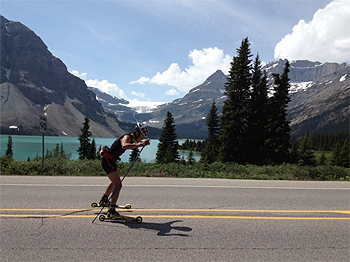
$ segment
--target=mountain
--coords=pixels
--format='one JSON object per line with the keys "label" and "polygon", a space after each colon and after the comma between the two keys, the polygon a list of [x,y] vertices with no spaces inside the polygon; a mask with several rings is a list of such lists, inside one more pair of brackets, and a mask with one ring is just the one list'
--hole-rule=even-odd
{"label": "mountain", "polygon": [[[350,113],[349,109],[350,87],[350,66],[346,64],[330,63],[324,63],[305,61],[290,61],[290,71],[289,75],[291,85],[290,92],[291,101],[288,107],[288,119],[291,123],[292,135],[298,137],[303,136],[308,130],[310,133],[331,132],[349,132],[349,121]],[[202,84],[190,90],[188,94],[183,97],[165,105],[159,107],[150,114],[141,115],[143,120],[156,127],[161,127],[166,114],[168,111],[172,113],[175,121],[177,134],[179,138],[191,138],[204,139],[207,135],[207,129],[205,121],[212,103],[215,100],[220,115],[223,103],[226,98],[223,93],[226,77],[222,71],[217,71]],[[269,80],[272,82],[272,73],[282,73],[287,60],[278,60],[267,64],[262,68],[267,72]]]}
{"label": "mountain", "polygon": [[92,87],[88,87],[88,89],[95,93],[97,101],[100,102],[104,109],[108,110],[109,112],[113,112],[115,118],[116,118],[121,122],[135,122],[135,117],[134,119],[135,112],[136,111],[128,106],[129,102],[129,101],[115,97],[103,92],[97,88]]}
{"label": "mountain", "polygon": [[[299,136],[303,134],[308,130],[312,133],[331,132],[338,132],[349,133],[350,106],[350,66],[345,64],[326,63],[322,64],[318,64],[310,70],[310,77],[305,79],[306,81],[299,83],[294,83],[292,86],[291,101],[288,108],[288,117],[291,122],[292,134]],[[312,74],[319,75],[313,79]],[[297,71],[303,71],[307,69],[300,69]]]}
{"label": "mountain", "polygon": [[1,133],[8,133],[14,127],[19,133],[34,134],[39,134],[39,116],[46,115],[48,126],[47,134],[53,135],[79,136],[85,116],[90,117],[90,130],[95,137],[114,137],[119,133],[124,132],[113,114],[106,111],[97,100],[95,94],[88,89],[84,81],[67,72],[67,68],[61,60],[51,54],[44,42],[32,31],[21,23],[10,21],[1,16],[1,79],[0,83],[1,97],[0,103],[1,107]]}
{"label": "mountain", "polygon": [[[168,111],[172,113],[176,126],[176,131],[178,138],[206,139],[207,135],[206,117],[214,99],[220,115],[225,98],[224,93],[226,78],[222,71],[218,70],[210,76],[200,85],[192,89],[183,97],[148,111],[143,106],[135,110],[128,105],[128,101],[108,95],[95,88],[87,87],[84,81],[69,73],[63,62],[58,58],[52,55],[42,40],[31,30],[19,22],[12,22],[1,16],[1,58],[0,87],[1,133],[32,134],[39,134],[39,116],[46,115],[48,125],[48,135],[58,135],[77,136],[81,134],[81,129],[85,116],[90,117],[90,130],[95,137],[114,137],[129,129],[135,123],[135,119],[146,122],[150,126],[152,137],[158,136],[166,115]],[[328,132],[349,132],[350,65],[344,64],[303,61],[290,61],[291,101],[288,108],[288,118],[291,122],[292,134],[300,138],[307,130],[311,133]],[[282,73],[286,60],[271,61],[263,67],[272,82],[272,73]]]}

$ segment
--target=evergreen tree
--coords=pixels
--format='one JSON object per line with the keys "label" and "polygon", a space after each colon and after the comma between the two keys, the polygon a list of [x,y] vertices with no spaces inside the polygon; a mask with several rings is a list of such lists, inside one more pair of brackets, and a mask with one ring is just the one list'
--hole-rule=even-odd
{"label": "evergreen tree", "polygon": [[341,148],[339,156],[339,166],[350,168],[349,167],[350,162],[349,164],[350,158],[349,153],[349,139],[345,140],[342,147]]}
{"label": "evergreen tree", "polygon": [[59,150],[59,156],[63,158],[68,158],[66,153],[65,152],[63,147],[63,143],[61,142]]}
{"label": "evergreen tree", "polygon": [[173,117],[171,113],[167,111],[167,115],[164,121],[163,127],[160,135],[157,153],[156,154],[156,162],[159,163],[164,163],[179,162],[180,157],[178,151],[178,145],[177,136],[175,130],[175,125]]}
{"label": "evergreen tree", "polygon": [[307,134],[302,138],[299,149],[299,164],[304,165],[311,166],[315,166],[316,164],[316,159],[314,154],[312,150],[311,151],[311,146],[310,139],[308,131]]}
{"label": "evergreen tree", "polygon": [[191,149],[187,157],[187,159],[189,164],[192,165],[196,162],[194,157],[193,152]]}
{"label": "evergreen tree", "polygon": [[237,51],[238,55],[233,58],[227,81],[225,84],[225,94],[227,98],[224,103],[222,110],[221,121],[221,125],[219,138],[221,146],[220,149],[220,157],[223,162],[231,162],[244,163],[247,151],[246,149],[247,133],[247,123],[249,111],[250,86],[251,84],[251,58],[250,44],[247,37],[241,43],[240,47]]}
{"label": "evergreen tree", "polygon": [[298,153],[299,145],[300,144],[298,140],[293,136],[291,139],[291,143],[290,141],[291,146],[290,159],[290,163],[294,164],[298,162],[299,156],[299,151]]}
{"label": "evergreen tree", "polygon": [[319,160],[318,165],[323,166],[327,164],[327,159],[325,155],[325,151],[323,149],[321,156]]}
{"label": "evergreen tree", "polygon": [[270,97],[268,107],[268,113],[269,121],[268,119],[267,137],[268,137],[265,143],[267,162],[271,164],[281,164],[289,161],[290,136],[290,132],[289,121],[286,120],[287,116],[287,107],[290,100],[289,93],[289,87],[290,87],[288,75],[290,66],[288,60],[285,65],[283,73],[281,76],[278,74],[273,74],[274,80],[274,93],[272,97]]}
{"label": "evergreen tree", "polygon": [[57,158],[60,156],[60,147],[58,143],[56,143],[56,145],[52,152],[52,157]]}
{"label": "evergreen tree", "polygon": [[[129,161],[130,163],[134,161],[138,155],[139,154],[139,150],[140,149],[136,148],[132,150],[129,156]],[[139,162],[141,161],[139,157],[137,161]]]}
{"label": "evergreen tree", "polygon": [[251,94],[251,98],[249,102],[250,108],[249,107],[248,128],[247,135],[248,139],[246,145],[248,152],[246,158],[246,162],[253,164],[261,165],[265,163],[265,142],[267,138],[266,131],[267,123],[268,119],[267,116],[268,94],[268,84],[266,72],[262,72],[262,67],[259,55],[257,55],[255,59],[253,68],[252,77]]}
{"label": "evergreen tree", "polygon": [[331,160],[330,161],[331,165],[333,165],[340,166],[341,164],[340,158],[341,150],[341,145],[338,141],[334,147],[332,154]]}
{"label": "evergreen tree", "polygon": [[219,118],[217,114],[217,109],[215,101],[213,101],[211,108],[206,121],[206,124],[208,128],[208,136],[205,142],[205,145],[201,155],[201,161],[206,163],[208,164],[212,163],[216,161],[218,156],[218,150],[219,140],[218,142],[219,130],[220,126],[219,125]]}
{"label": "evergreen tree", "polygon": [[92,160],[94,160],[96,157],[96,146],[95,139],[92,139],[92,141],[89,148],[88,152],[87,159]]}
{"label": "evergreen tree", "polygon": [[13,157],[13,152],[12,147],[13,149],[13,144],[11,135],[8,136],[7,148],[5,152],[5,156],[9,157],[11,160]]}
{"label": "evergreen tree", "polygon": [[80,146],[78,150],[77,150],[79,154],[79,159],[87,159],[90,147],[90,141],[89,137],[93,134],[89,131],[89,121],[90,121],[88,117],[85,117],[83,124],[83,126],[81,129],[81,134],[78,139],[80,142]]}

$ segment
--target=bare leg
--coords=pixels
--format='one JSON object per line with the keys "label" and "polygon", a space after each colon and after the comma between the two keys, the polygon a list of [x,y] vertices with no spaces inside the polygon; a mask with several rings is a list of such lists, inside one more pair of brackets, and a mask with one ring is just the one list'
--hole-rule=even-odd
{"label": "bare leg", "polygon": [[110,183],[107,188],[104,195],[108,196],[112,193],[114,188],[113,187],[113,183]]}
{"label": "bare leg", "polygon": [[117,169],[116,171],[109,173],[108,176],[111,181],[110,185],[107,187],[105,195],[110,195],[115,189],[118,185],[119,185],[119,186],[113,195],[110,201],[111,203],[111,205],[116,205],[116,203],[118,199],[120,191],[122,187],[122,184],[119,184],[121,180],[120,177],[119,172]]}

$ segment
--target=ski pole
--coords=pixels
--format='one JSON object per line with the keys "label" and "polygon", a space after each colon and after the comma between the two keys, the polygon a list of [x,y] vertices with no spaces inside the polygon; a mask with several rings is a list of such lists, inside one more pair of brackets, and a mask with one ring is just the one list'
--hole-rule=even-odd
{"label": "ski pole", "polygon": [[132,163],[117,186],[109,197],[107,201],[106,201],[104,205],[94,219],[93,219],[92,223],[94,223],[96,219],[101,213],[104,208],[105,208],[107,204],[110,200],[114,194],[121,184],[125,178],[127,174],[128,174],[132,167],[139,157],[141,153],[145,146],[145,144],[141,149],[139,153],[137,155]]}

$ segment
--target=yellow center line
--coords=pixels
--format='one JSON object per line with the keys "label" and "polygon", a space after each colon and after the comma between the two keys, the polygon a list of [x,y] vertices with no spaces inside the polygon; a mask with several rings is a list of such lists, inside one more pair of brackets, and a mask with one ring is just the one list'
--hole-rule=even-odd
{"label": "yellow center line", "polygon": [[[274,217],[252,216],[221,216],[199,215],[142,215],[143,218],[181,218],[204,219],[245,219],[268,220],[350,220],[350,217]],[[94,218],[96,215],[70,215],[46,214],[40,215],[30,214],[0,214],[0,217],[23,218]],[[137,215],[133,215],[133,217],[137,217]]]}
{"label": "yellow center line", "polygon": [[95,209],[60,209],[44,208],[46,209],[40,208],[0,208],[0,211],[68,211],[72,212],[77,211],[91,211]]}
{"label": "yellow center line", "polygon": [[[129,209],[120,210],[124,211],[151,212],[237,212],[260,213],[331,213],[350,214],[350,210],[261,210],[239,209],[146,209],[138,208],[134,209],[127,210]],[[43,208],[0,208],[0,211],[34,211],[32,212],[39,211],[62,211],[73,212],[94,211],[101,209],[95,208],[96,209],[91,208],[85,209],[65,209]]]}
{"label": "yellow center line", "polygon": [[168,211],[179,212],[239,212],[260,213],[337,213],[350,214],[350,210],[260,210],[240,209],[133,209],[131,210],[147,212],[154,211],[159,211],[164,212]]}

